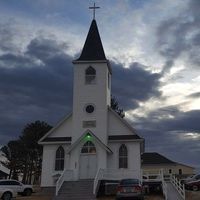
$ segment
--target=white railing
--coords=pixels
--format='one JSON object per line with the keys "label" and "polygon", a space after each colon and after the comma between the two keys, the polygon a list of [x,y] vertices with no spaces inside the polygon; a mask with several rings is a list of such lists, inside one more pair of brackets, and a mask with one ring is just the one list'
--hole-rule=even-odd
{"label": "white railing", "polygon": [[56,183],[56,196],[57,196],[60,189],[64,181],[69,181],[73,180],[74,176],[73,178],[73,170],[64,170],[60,177],[59,178]]}
{"label": "white railing", "polygon": [[93,190],[93,194],[96,194],[97,187],[100,179],[101,181],[103,177],[103,169],[99,169],[97,172],[97,173],[94,180]]}
{"label": "white railing", "polygon": [[139,174],[137,170],[118,169],[99,169],[94,180],[93,191],[94,194],[96,194],[97,189],[99,181],[100,180],[120,180],[126,178],[136,178],[140,180],[141,179],[140,172]]}
{"label": "white railing", "polygon": [[163,169],[161,170],[162,176],[162,186],[163,194],[165,198],[165,200],[169,199],[168,198],[167,189],[167,184],[164,178],[164,173]]}
{"label": "white railing", "polygon": [[167,189],[167,183],[163,180],[162,184],[163,194],[165,198],[165,200],[169,199],[168,198]]}
{"label": "white railing", "polygon": [[171,177],[171,182],[176,189],[183,199],[184,200],[185,200],[185,189],[184,184],[180,184],[182,183],[174,176]]}

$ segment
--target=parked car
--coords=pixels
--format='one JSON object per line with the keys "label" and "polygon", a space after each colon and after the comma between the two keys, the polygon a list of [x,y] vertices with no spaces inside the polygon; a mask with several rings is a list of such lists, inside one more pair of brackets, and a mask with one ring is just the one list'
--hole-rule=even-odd
{"label": "parked car", "polygon": [[185,179],[182,179],[181,182],[182,183],[186,184],[188,182],[200,180],[200,174],[195,174],[197,175],[193,175]]}
{"label": "parked car", "polygon": [[6,179],[8,180],[4,179],[6,180],[0,180],[0,188],[6,188],[10,189],[19,194],[26,196],[30,196],[32,194],[33,190],[33,189],[32,185],[26,185],[21,183],[21,182],[14,180]]}
{"label": "parked car", "polygon": [[17,193],[10,189],[6,188],[1,188],[0,186],[0,199],[5,200],[11,200],[11,199],[16,197],[17,195]]}
{"label": "parked car", "polygon": [[187,182],[185,184],[185,188],[191,190],[196,191],[200,190],[200,179],[198,180]]}
{"label": "parked car", "polygon": [[122,179],[117,187],[116,199],[119,200],[119,199],[128,198],[126,197],[133,199],[131,198],[136,198],[141,200],[145,199],[144,198],[143,188],[141,182],[137,179]]}

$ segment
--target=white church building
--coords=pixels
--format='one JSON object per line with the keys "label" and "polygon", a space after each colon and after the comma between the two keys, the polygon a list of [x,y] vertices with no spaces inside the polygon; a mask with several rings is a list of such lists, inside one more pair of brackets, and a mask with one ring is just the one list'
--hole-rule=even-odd
{"label": "white church building", "polygon": [[100,177],[99,174],[106,179],[114,180],[124,178],[141,178],[141,155],[144,150],[144,139],[137,135],[135,129],[115,112],[111,107],[111,85],[112,69],[109,62],[106,58],[101,40],[95,19],[93,19],[80,57],[73,61],[74,68],[73,91],[73,104],[72,113],[70,113],[43,137],[40,139],[39,144],[43,145],[43,154],[41,184],[42,187],[52,187],[59,183],[61,184],[65,181],[76,181],[82,179],[94,179]]}

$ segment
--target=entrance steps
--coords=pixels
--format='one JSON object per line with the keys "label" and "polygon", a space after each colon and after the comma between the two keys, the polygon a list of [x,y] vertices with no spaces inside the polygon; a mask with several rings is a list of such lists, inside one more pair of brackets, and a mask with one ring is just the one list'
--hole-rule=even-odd
{"label": "entrance steps", "polygon": [[70,181],[64,182],[60,190],[59,191],[58,196],[54,197],[54,200],[96,200],[96,198],[94,194],[93,193],[93,184],[94,180],[81,180],[77,181]]}

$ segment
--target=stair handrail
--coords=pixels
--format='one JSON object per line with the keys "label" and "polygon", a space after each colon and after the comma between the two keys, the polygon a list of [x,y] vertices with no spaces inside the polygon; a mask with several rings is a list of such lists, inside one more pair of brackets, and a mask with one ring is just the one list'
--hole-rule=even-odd
{"label": "stair handrail", "polygon": [[162,179],[162,184],[163,194],[166,200],[167,200],[168,195],[167,192],[167,184],[164,178],[164,171],[162,168],[160,171]]}
{"label": "stair handrail", "polygon": [[96,195],[96,190],[100,179],[101,180],[103,177],[103,173],[104,169],[100,168],[99,168],[96,174],[94,181],[93,190],[93,194]]}
{"label": "stair handrail", "polygon": [[175,176],[174,174],[171,178],[171,182],[172,184],[176,189],[183,199],[184,200],[185,200],[185,189],[184,184],[181,183],[179,179],[175,177]]}
{"label": "stair handrail", "polygon": [[57,196],[59,191],[61,187],[64,182],[64,181],[68,181],[73,180],[73,170],[64,170],[60,176],[56,183],[56,196]]}

